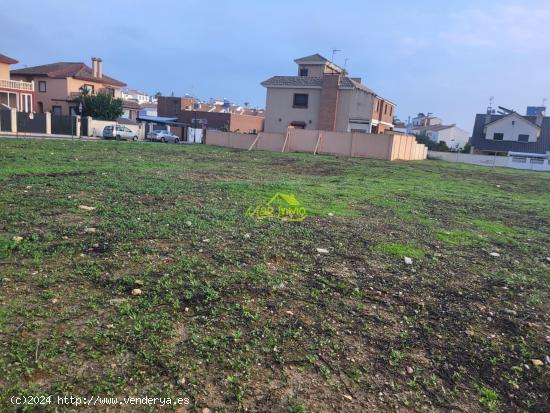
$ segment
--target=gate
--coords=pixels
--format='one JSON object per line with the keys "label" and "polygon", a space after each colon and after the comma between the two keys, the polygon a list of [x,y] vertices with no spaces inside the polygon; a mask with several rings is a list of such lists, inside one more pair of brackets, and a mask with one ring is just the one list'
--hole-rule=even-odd
{"label": "gate", "polygon": [[0,108],[0,131],[11,132],[11,112],[8,108],[8,110]]}
{"label": "gate", "polygon": [[52,134],[71,135],[78,134],[76,130],[76,117],[63,115],[55,115],[51,114],[51,130]]}
{"label": "gate", "polygon": [[89,136],[88,133],[89,124],[88,121],[88,117],[86,116],[81,118],[81,125],[80,136]]}
{"label": "gate", "polygon": [[35,113],[17,112],[17,131],[24,133],[46,133],[46,115],[42,113]]}

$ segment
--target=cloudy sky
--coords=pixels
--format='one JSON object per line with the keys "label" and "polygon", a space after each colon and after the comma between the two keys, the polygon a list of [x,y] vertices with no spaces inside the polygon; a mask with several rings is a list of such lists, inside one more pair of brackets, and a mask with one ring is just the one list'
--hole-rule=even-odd
{"label": "cloudy sky", "polygon": [[19,67],[62,61],[89,61],[92,56],[103,57],[105,73],[147,92],[180,95],[189,93],[204,99],[225,97],[239,103],[248,102],[255,106],[264,106],[266,90],[258,83],[274,75],[293,75],[296,71],[293,59],[315,53],[331,58],[332,49],[340,49],[334,61],[342,66],[347,58],[347,70],[381,95],[397,103],[399,117],[404,119],[421,111],[437,113],[446,121],[471,130],[475,112],[485,112],[490,96],[494,96],[496,104],[524,112],[526,105],[540,105],[544,97],[550,97],[550,0],[504,0],[497,2],[473,0],[388,0],[384,1],[356,0],[325,1],[273,0],[254,1],[190,0],[109,0],[82,1],[48,0],[2,0],[2,32],[0,52],[20,61]]}

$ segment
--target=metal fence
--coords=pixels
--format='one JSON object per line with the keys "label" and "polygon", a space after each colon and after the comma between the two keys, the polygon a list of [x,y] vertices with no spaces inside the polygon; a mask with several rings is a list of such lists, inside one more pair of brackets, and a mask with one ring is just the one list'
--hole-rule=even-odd
{"label": "metal fence", "polygon": [[89,124],[87,115],[81,118],[80,128],[81,127],[80,135],[83,136],[89,136],[88,133]]}
{"label": "metal fence", "polygon": [[10,110],[0,109],[0,131],[11,132],[11,114]]}
{"label": "metal fence", "polygon": [[46,133],[46,115],[42,113],[35,113],[17,112],[17,131],[21,133]]}
{"label": "metal fence", "polygon": [[76,129],[76,118],[72,116],[60,115],[53,115],[52,113],[51,118],[51,134],[72,135],[78,135],[78,131]]}

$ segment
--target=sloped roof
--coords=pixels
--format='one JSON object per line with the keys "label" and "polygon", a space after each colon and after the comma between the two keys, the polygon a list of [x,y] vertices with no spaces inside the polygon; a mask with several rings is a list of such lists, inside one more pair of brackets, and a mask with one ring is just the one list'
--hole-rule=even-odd
{"label": "sloped roof", "polygon": [[[518,117],[532,124],[532,126],[537,127],[535,128],[541,129],[541,125],[540,127],[536,122],[536,116],[523,116],[519,114],[516,112],[513,112],[502,115],[497,119],[492,119],[488,124],[487,122],[486,126],[492,124],[501,120],[507,117],[513,116]],[[493,116],[495,115],[490,115]]]}
{"label": "sloped roof", "polygon": [[329,60],[319,54],[315,54],[307,56],[300,58],[296,59],[293,61],[299,64],[300,63],[325,63],[330,62]]}
{"label": "sloped roof", "polygon": [[72,77],[81,80],[85,80],[121,87],[127,85],[122,82],[103,74],[101,78],[95,77],[93,75],[92,68],[81,62],[58,62],[55,63],[30,67],[13,70],[11,72],[12,75],[41,76],[45,76],[53,78],[63,78]]}
{"label": "sloped roof", "polygon": [[451,128],[457,126],[454,124],[450,125],[436,125],[420,126],[422,127],[415,128],[415,130],[420,131],[439,131]]}
{"label": "sloped roof", "polygon": [[122,104],[123,108],[132,109],[140,109],[141,107],[138,102],[137,102],[133,100],[123,100]]}
{"label": "sloped roof", "polygon": [[[508,152],[539,153],[543,154],[550,150],[550,117],[543,117],[542,128],[537,142],[496,141],[491,139],[485,139],[484,131],[486,126],[486,115],[477,113],[471,140],[471,145],[477,149],[484,150]],[[491,115],[491,122],[501,119],[510,115]],[[532,116],[521,116],[532,123],[536,123],[536,117]]]}
{"label": "sloped roof", "polygon": [[[261,83],[262,86],[267,87],[279,87],[298,88],[302,87],[307,88],[322,88],[323,77],[303,76],[275,76]],[[362,83],[357,82],[346,76],[342,76],[340,80],[340,88],[344,89],[348,88],[351,89],[355,88],[374,94],[376,93]]]}
{"label": "sloped roof", "polygon": [[262,86],[267,87],[287,87],[291,88],[296,87],[322,87],[322,77],[298,76],[274,76],[261,83]]}
{"label": "sloped roof", "polygon": [[5,55],[1,54],[0,55],[0,63],[9,64],[17,64],[18,62],[18,61]]}

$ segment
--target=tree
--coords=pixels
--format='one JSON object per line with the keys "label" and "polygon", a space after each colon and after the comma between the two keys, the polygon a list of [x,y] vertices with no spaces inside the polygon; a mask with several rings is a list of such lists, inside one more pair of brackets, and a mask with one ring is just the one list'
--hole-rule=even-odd
{"label": "tree", "polygon": [[122,103],[122,99],[118,98],[115,98],[109,93],[102,91],[96,94],[92,94],[86,89],[81,89],[79,94],[73,101],[78,105],[82,104],[82,116],[90,116],[95,119],[102,120],[114,121],[120,117],[123,113]]}
{"label": "tree", "polygon": [[447,145],[444,141],[436,142],[429,138],[427,135],[423,134],[418,134],[420,135],[416,135],[416,138],[417,142],[423,144],[427,146],[429,150],[437,151],[441,151],[445,152],[449,151],[449,149]]}
{"label": "tree", "polygon": [[471,145],[469,141],[464,147],[462,151],[460,152],[465,153],[470,153],[471,149]]}

